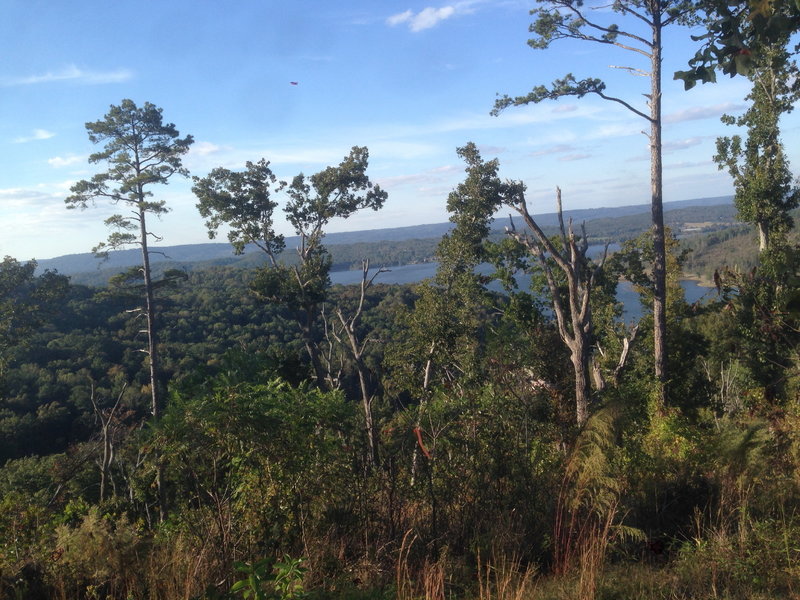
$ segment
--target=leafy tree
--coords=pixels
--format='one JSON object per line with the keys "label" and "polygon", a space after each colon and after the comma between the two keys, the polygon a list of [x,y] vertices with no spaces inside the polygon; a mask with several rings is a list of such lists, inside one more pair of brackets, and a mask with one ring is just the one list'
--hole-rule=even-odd
{"label": "leafy tree", "polygon": [[421,297],[417,303],[418,323],[422,325],[421,333],[425,339],[423,345],[426,355],[422,388],[427,389],[436,370],[440,371],[436,379],[451,385],[461,377],[469,382],[479,375],[476,370],[483,337],[481,319],[482,308],[490,303],[485,287],[488,278],[476,272],[476,266],[487,261],[489,256],[486,244],[494,214],[511,196],[515,185],[501,182],[498,176],[499,163],[496,159],[485,162],[475,144],[470,143],[456,151],[466,164],[466,178],[448,195],[447,208],[451,215],[450,220],[456,226],[440,240],[436,255],[440,263],[432,286],[421,288]]}
{"label": "leafy tree", "polygon": [[229,229],[228,237],[237,255],[243,254],[247,244],[254,244],[267,255],[273,267],[277,265],[276,258],[283,250],[285,246],[283,236],[274,231],[274,213],[277,203],[272,199],[272,195],[284,187],[283,183],[276,185],[277,178],[271,170],[267,161],[263,159],[257,163],[247,162],[245,171],[232,171],[221,167],[212,170],[206,178],[194,177],[193,192],[198,198],[197,208],[206,221],[209,237],[214,240],[220,225],[227,225]]}
{"label": "leafy tree", "polygon": [[762,398],[754,398],[767,402],[762,406],[750,406],[750,410],[759,409],[767,413],[788,396],[786,390],[797,376],[798,358],[798,348],[800,344],[800,257],[796,248],[777,245],[761,255],[760,265],[746,272],[730,269],[723,269],[717,278],[727,309],[734,314],[736,334],[729,342],[731,355],[747,367],[753,379],[763,391]]}
{"label": "leafy tree", "polygon": [[159,217],[169,211],[164,200],[151,200],[153,193],[149,187],[154,184],[166,184],[173,175],[187,176],[188,172],[182,165],[181,159],[194,141],[191,135],[181,138],[173,123],[163,123],[162,110],[148,102],[139,108],[132,100],[124,99],[119,106],[113,105],[102,120],[85,124],[91,143],[104,144],[103,150],[89,156],[89,163],[107,163],[108,170],[97,174],[89,180],[78,181],[71,189],[72,194],[65,201],[68,208],[86,208],[100,199],[131,209],[129,213],[112,215],[104,222],[113,229],[106,242],[101,242],[93,251],[101,253],[134,244],[141,248],[142,256],[141,270],[144,283],[144,307],[142,312],[146,320],[148,341],[146,352],[149,358],[152,416],[158,418],[162,408],[159,381],[159,359],[157,351],[156,310],[154,300],[154,286],[150,264],[150,239],[161,240],[148,229],[147,216]]}
{"label": "leafy tree", "polygon": [[785,45],[790,36],[800,30],[800,4],[795,0],[704,0],[698,4],[707,16],[707,33],[692,39],[703,41],[703,45],[689,62],[689,70],[676,72],[673,78],[683,80],[687,90],[695,86],[698,81],[704,83],[715,82],[717,69],[732,77],[736,75],[751,75],[755,66],[765,58],[764,50],[777,45]]}
{"label": "leafy tree", "polygon": [[[268,256],[269,264],[257,272],[252,288],[261,298],[287,305],[295,314],[318,386],[322,389],[335,389],[340,379],[332,373],[330,360],[326,374],[325,358],[320,349],[318,322],[324,319],[329,343],[336,340],[349,355],[357,372],[365,419],[369,464],[377,464],[379,438],[372,414],[373,388],[363,354],[370,335],[361,337],[358,326],[364,305],[364,296],[374,277],[368,278],[368,262],[364,263],[360,302],[355,312],[346,317],[339,306],[334,312],[336,320],[328,323],[321,308],[328,297],[332,259],[322,242],[326,225],[334,218],[347,218],[359,210],[367,208],[379,210],[388,195],[367,177],[368,151],[366,147],[354,147],[337,167],[329,167],[307,178],[300,173],[290,183],[278,182],[264,159],[256,164],[248,162],[245,172],[233,172],[219,167],[204,178],[195,178],[194,192],[199,199],[198,208],[206,220],[211,237],[224,222],[230,226],[229,238],[237,254],[243,253],[246,244],[253,243]],[[297,254],[300,263],[289,266],[279,263],[276,257],[284,248],[284,237],[275,233],[273,213],[277,205],[270,196],[285,189],[289,197],[284,212],[300,239]]]}
{"label": "leafy tree", "polygon": [[[283,182],[277,184],[267,162],[262,159],[258,164],[248,163],[246,172],[238,173],[223,169],[215,169],[206,178],[196,179],[193,189],[199,200],[198,209],[208,219],[207,225],[212,236],[223,222],[231,227],[229,237],[237,253],[242,253],[246,243],[253,243],[269,256],[270,265],[258,272],[252,287],[261,297],[287,305],[294,311],[318,385],[328,387],[318,344],[317,321],[330,284],[329,276],[331,257],[322,242],[327,224],[334,218],[348,218],[358,211],[367,208],[378,210],[386,200],[387,193],[371,182],[366,172],[369,154],[366,147],[354,147],[337,167],[329,167],[309,177],[299,173],[290,184]],[[275,233],[273,212],[276,205],[270,195],[284,189],[290,198],[284,210],[300,241],[296,249],[299,263],[291,266],[277,263],[276,256],[284,247],[283,237]]]}
{"label": "leafy tree", "polygon": [[758,230],[760,252],[765,252],[771,247],[774,237],[783,238],[792,225],[792,219],[788,212],[800,205],[800,189],[794,183],[780,138],[780,116],[791,111],[800,91],[791,89],[792,81],[797,79],[799,73],[796,64],[788,59],[788,54],[782,46],[774,46],[764,50],[750,76],[754,86],[746,99],[753,101],[750,107],[739,119],[725,114],[722,119],[725,124],[748,128],[745,142],[739,135],[717,138],[717,154],[713,157],[720,169],[726,168],[734,180],[735,202],[740,220],[755,224]]}
{"label": "leafy tree", "polygon": [[393,378],[405,392],[410,392],[419,407],[413,429],[419,436],[419,447],[415,446],[413,453],[412,480],[417,476],[420,448],[430,461],[430,456],[422,445],[421,426],[429,401],[438,389],[455,389],[461,397],[474,385],[479,385],[485,372],[480,361],[486,348],[487,326],[487,309],[492,303],[485,286],[489,278],[476,272],[476,267],[488,258],[486,244],[494,214],[513,186],[501,182],[497,175],[499,164],[497,160],[485,162],[474,142],[456,150],[466,164],[466,178],[448,195],[447,206],[454,228],[443,236],[437,247],[438,268],[432,281],[422,283],[417,289],[418,295],[413,310],[402,314],[405,330],[401,340],[388,352],[395,371]]}
{"label": "leafy tree", "polygon": [[32,331],[41,324],[48,313],[52,313],[57,304],[68,292],[68,278],[51,271],[46,271],[41,275],[35,276],[37,263],[33,260],[23,264],[11,257],[6,256],[0,264],[0,377],[4,374],[7,364],[9,347],[19,343]]}
{"label": "leafy tree", "polygon": [[[644,307],[651,306],[655,288],[655,284],[652,272],[655,255],[652,238],[646,232],[622,243],[620,249],[611,258],[609,268],[611,272],[628,280],[639,294]],[[680,316],[685,306],[684,292],[680,283],[683,273],[682,268],[689,254],[688,250],[681,247],[680,241],[676,238],[671,229],[667,228],[666,258],[667,274],[667,303],[670,315],[674,317]]]}
{"label": "leafy tree", "polygon": [[325,227],[334,218],[348,218],[360,210],[366,209],[379,210],[389,195],[378,186],[372,183],[366,173],[369,155],[366,147],[353,147],[349,155],[336,167],[329,167],[307,178],[302,174],[297,175],[287,187],[287,192],[290,198],[285,208],[287,219],[301,240],[296,250],[301,264],[293,269],[293,294],[303,314],[300,324],[307,350],[319,381],[323,373],[319,361],[319,351],[314,341],[314,323],[319,313],[319,306],[325,298],[325,290],[329,287],[330,255],[322,243]]}
{"label": "leafy tree", "polygon": [[[555,242],[550,240],[529,212],[522,182],[502,182],[498,175],[499,164],[497,160],[484,162],[475,145],[470,143],[457,151],[467,164],[467,179],[448,197],[448,208],[453,214],[451,219],[457,226],[440,244],[441,265],[436,275],[444,300],[444,308],[425,330],[441,334],[432,339],[425,369],[425,384],[429,381],[431,364],[437,344],[452,343],[460,335],[475,339],[480,326],[472,325],[472,331],[465,331],[461,316],[465,306],[473,313],[467,323],[475,323],[476,307],[486,300],[484,284],[486,278],[476,272],[476,267],[489,259],[503,267],[497,276],[508,279],[503,269],[532,271],[538,268],[543,273],[561,339],[570,351],[575,380],[576,419],[579,427],[586,423],[591,392],[589,365],[594,338],[592,313],[590,300],[594,286],[602,272],[604,259],[597,265],[587,258],[588,241],[584,230],[583,236],[576,236],[571,223],[566,228],[561,213],[560,189],[558,195],[559,234]],[[515,249],[513,244],[491,244],[487,242],[492,216],[503,204],[513,208],[523,217],[526,227],[523,232],[513,227],[506,232],[519,244]],[[521,300],[515,293],[512,300]]]}
{"label": "leafy tree", "polygon": [[[652,232],[655,250],[653,269],[655,288],[653,309],[654,319],[654,362],[656,378],[665,386],[667,380],[666,347],[666,277],[665,234],[663,212],[662,153],[662,111],[661,107],[662,63],[663,58],[662,37],[664,29],[675,24],[687,24],[693,20],[693,4],[687,0],[616,0],[610,5],[613,12],[627,20],[625,28],[595,19],[581,0],[539,0],[541,7],[531,11],[535,18],[529,29],[535,36],[527,42],[533,49],[547,49],[552,42],[562,39],[580,40],[622,49],[644,57],[649,63],[649,70],[630,66],[622,67],[633,74],[646,76],[650,81],[650,90],[647,99],[647,109],[640,109],[622,98],[607,94],[605,82],[597,78],[576,79],[571,73],[554,82],[550,88],[542,85],[535,87],[529,94],[515,98],[504,96],[497,100],[493,114],[497,114],[505,108],[573,96],[581,98],[590,93],[621,105],[650,124]],[[640,33],[637,28],[643,25],[646,33]]]}

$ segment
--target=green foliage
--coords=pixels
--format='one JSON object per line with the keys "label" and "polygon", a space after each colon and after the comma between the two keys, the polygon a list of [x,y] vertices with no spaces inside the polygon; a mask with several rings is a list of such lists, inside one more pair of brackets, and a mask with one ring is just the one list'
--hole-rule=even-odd
{"label": "green foliage", "polygon": [[19,263],[16,259],[6,256],[0,264],[0,379],[4,375],[9,357],[10,348],[24,341],[31,331],[40,326],[51,316],[68,291],[68,279],[51,271],[47,271],[35,277],[36,262]]}
{"label": "green foliage", "polygon": [[[210,236],[214,236],[221,224],[231,227],[229,237],[237,254],[242,254],[247,244],[253,244],[267,255],[270,264],[261,268],[253,284],[253,291],[264,300],[284,304],[294,312],[318,385],[323,388],[330,377],[323,371],[318,325],[330,283],[331,256],[323,244],[324,229],[333,218],[345,219],[361,209],[380,210],[388,195],[371,181],[366,173],[369,154],[366,147],[354,147],[336,168],[331,166],[307,178],[301,172],[289,183],[277,183],[265,159],[256,164],[247,162],[247,171],[238,173],[221,168],[215,169],[206,179],[195,178],[194,192],[199,199],[198,208],[207,221]],[[277,256],[284,248],[284,238],[275,233],[273,212],[277,205],[270,195],[284,190],[289,199],[284,209],[287,219],[299,237],[296,264],[278,264]]]}
{"label": "green foliage", "polygon": [[135,567],[139,561],[142,541],[138,530],[124,515],[117,518],[107,515],[103,515],[97,507],[92,507],[77,526],[59,525],[55,530],[55,541],[59,558],[58,572],[73,582],[77,589],[93,587],[98,593],[112,596],[125,594],[129,587],[133,587],[134,583],[124,578],[137,571]]}
{"label": "green foliage", "polygon": [[[67,208],[86,208],[98,199],[104,199],[116,204],[121,202],[135,209],[134,217],[117,213],[106,219],[106,224],[117,230],[110,234],[108,241],[99,245],[96,250],[101,253],[107,248],[114,249],[133,243],[146,243],[147,228],[144,219],[146,214],[161,215],[168,211],[164,201],[147,200],[152,194],[147,187],[153,184],[166,184],[173,175],[188,175],[181,162],[181,158],[189,149],[194,140],[191,135],[181,139],[173,123],[163,123],[162,110],[148,102],[139,108],[132,100],[126,99],[118,105],[112,105],[103,120],[85,123],[91,143],[105,144],[104,149],[91,155],[89,163],[107,163],[109,170],[97,174],[90,180],[82,180],[71,188],[72,194],[65,201]],[[138,238],[132,231],[143,233]]]}
{"label": "green foliage", "polygon": [[274,232],[273,213],[278,204],[270,196],[281,189],[285,184],[281,183],[276,189],[272,189],[277,180],[269,167],[269,162],[263,159],[257,163],[247,162],[245,172],[236,172],[221,168],[214,169],[206,178],[194,177],[193,193],[199,198],[198,210],[205,219],[210,239],[215,239],[218,228],[224,224],[229,227],[228,238],[234,248],[236,254],[242,254],[247,244],[254,244],[272,258],[283,250],[285,245],[283,236]]}
{"label": "green foliage", "polygon": [[698,36],[693,36],[694,41],[703,41],[702,46],[689,61],[689,70],[676,72],[673,78],[683,80],[687,90],[695,86],[698,81],[704,83],[715,82],[717,69],[732,77],[738,75],[751,76],[755,65],[762,59],[762,50],[777,45],[785,45],[790,36],[800,28],[800,5],[794,0],[751,1],[747,0],[706,0],[700,4],[707,17],[706,24],[707,32]]}
{"label": "green foliage", "polygon": [[[619,251],[612,256],[608,269],[612,273],[618,274],[632,283],[636,291],[640,294],[642,304],[645,309],[652,306],[655,284],[652,273],[655,255],[652,237],[648,231],[634,238],[623,242]],[[682,248],[672,231],[668,230],[666,236],[667,298],[668,314],[678,318],[684,311],[685,302],[683,288],[679,285],[683,274],[682,268],[689,253],[686,248]]]}
{"label": "green foliage", "polygon": [[755,224],[759,230],[761,251],[768,249],[771,244],[785,243],[786,235],[793,225],[789,212],[800,204],[800,189],[794,183],[779,136],[779,120],[782,114],[791,111],[798,95],[789,82],[798,76],[797,66],[788,60],[788,53],[782,48],[768,48],[757,62],[751,75],[753,87],[747,98],[753,102],[750,107],[738,120],[725,114],[723,123],[747,128],[747,137],[743,144],[740,136],[717,138],[717,154],[713,157],[720,169],[726,168],[733,179],[736,192],[735,202],[740,220]]}
{"label": "green foliage", "polygon": [[[513,238],[492,234],[493,216],[502,205],[524,209],[524,185],[499,180],[499,162],[484,160],[473,143],[457,150],[466,164],[464,181],[447,197],[453,228],[437,245],[438,271],[434,280],[414,286],[330,286],[329,274],[336,257],[322,242],[330,220],[381,207],[387,195],[366,176],[367,149],[356,148],[338,165],[283,185],[263,160],[238,173],[218,168],[194,186],[212,234],[227,223],[236,252],[260,243],[270,264],[256,272],[227,269],[165,271],[155,303],[161,335],[158,347],[172,400],[158,421],[146,419],[151,378],[140,358],[140,324],[129,314],[131,298],[142,294],[142,268],[120,273],[104,291],[66,285],[65,279],[6,258],[0,269],[0,319],[7,367],[0,407],[0,597],[273,599],[394,597],[585,598],[781,597],[793,594],[800,568],[796,543],[800,505],[800,419],[797,338],[800,327],[800,272],[795,249],[783,242],[762,253],[753,272],[727,274],[718,279],[721,301],[688,308],[678,285],[685,254],[670,236],[667,259],[670,356],[674,374],[666,404],[650,373],[652,339],[639,340],[630,350],[630,367],[618,373],[614,362],[630,332],[620,322],[614,290],[621,273],[651,299],[656,251],[647,236],[628,241],[605,271],[586,255],[587,237],[561,225],[545,232],[527,220],[542,245],[538,249],[511,223]],[[111,161],[109,173],[74,190],[73,204],[86,206],[91,190],[157,213],[165,208],[141,187],[184,173],[179,160],[191,141],[164,125],[158,143],[177,152],[148,176],[123,183],[126,135],[92,158]],[[601,374],[613,372],[615,381],[587,399],[587,420],[578,428],[569,398],[578,378],[562,333],[582,329]],[[590,274],[592,321],[563,325],[546,310],[543,288],[565,306],[564,292],[575,272]],[[561,36],[584,36],[587,24],[570,16],[583,5],[565,2],[536,13],[540,47]],[[272,227],[278,192],[288,194],[287,213],[300,238],[296,263],[273,261],[283,244]],[[565,78],[559,90],[542,88],[534,93],[604,93],[601,82]],[[628,34],[611,24],[596,32],[598,43],[617,44]],[[715,210],[702,227],[725,227],[733,220],[729,208]],[[601,230],[604,237],[619,236],[636,227],[636,217]],[[314,387],[306,381],[314,354],[327,371]],[[124,242],[134,221],[111,219]],[[644,7],[616,2],[611,10],[629,16]],[[93,141],[107,134],[108,121],[89,125]],[[662,7],[673,23],[688,16],[674,5]],[[553,269],[568,248],[573,256],[569,268]],[[151,122],[160,122],[160,110],[146,106]],[[531,288],[521,289],[519,273],[531,276]],[[162,504],[170,510],[164,523],[157,518]],[[688,210],[683,223],[703,216]]]}
{"label": "green foliage", "polygon": [[170,478],[182,492],[179,499],[182,517],[176,517],[182,527],[203,528],[206,536],[216,540],[215,549],[223,565],[256,542],[264,548],[294,549],[305,529],[300,526],[307,519],[320,519],[328,504],[347,494],[336,488],[349,472],[350,458],[342,449],[354,444],[354,405],[345,403],[340,395],[295,388],[275,379],[265,384],[247,383],[234,364],[214,378],[175,395],[153,442],[159,447]]}
{"label": "green foliage", "polygon": [[394,362],[407,390],[424,394],[432,386],[469,385],[480,373],[478,366],[485,348],[487,335],[485,307],[494,301],[485,288],[489,278],[476,272],[478,265],[486,261],[494,250],[487,240],[495,212],[517,192],[517,184],[501,182],[498,176],[499,164],[498,160],[484,161],[474,143],[458,148],[458,155],[465,160],[466,177],[448,197],[447,205],[454,228],[440,240],[436,253],[439,264],[433,282],[424,282],[417,287],[418,298],[412,313],[406,313],[403,320],[407,328],[402,341],[392,353]]}
{"label": "green foliage", "polygon": [[262,559],[249,564],[241,562],[234,563],[236,570],[244,574],[246,578],[235,582],[231,588],[232,593],[241,593],[243,599],[264,600],[300,600],[306,596],[303,586],[303,577],[306,570],[302,565],[304,559],[285,556],[283,561],[273,564],[269,559]]}
{"label": "green foliage", "polygon": [[777,247],[762,253],[761,266],[745,273],[732,270],[723,271],[719,279],[719,283],[727,301],[727,309],[733,313],[738,335],[732,349],[736,358],[748,367],[752,376],[762,388],[761,411],[768,411],[783,394],[796,369],[797,347],[799,341],[797,331],[800,302],[798,294],[798,258],[796,249],[785,247]]}

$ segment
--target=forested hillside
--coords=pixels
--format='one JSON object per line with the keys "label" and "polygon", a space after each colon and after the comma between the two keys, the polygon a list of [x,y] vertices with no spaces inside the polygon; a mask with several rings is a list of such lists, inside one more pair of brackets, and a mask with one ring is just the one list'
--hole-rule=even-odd
{"label": "forested hillside", "polygon": [[[364,257],[370,257],[374,265],[389,267],[434,261],[438,243],[442,235],[452,228],[451,224],[437,225],[357,232],[353,234],[332,234],[325,240],[332,259],[331,271],[358,270]],[[158,248],[159,254],[153,264],[154,271],[160,273],[170,269],[179,269],[189,272],[221,266],[251,270],[265,264],[268,259],[254,247],[250,247],[241,255],[235,255],[228,244],[201,244],[188,246]],[[696,255],[701,255],[707,246],[695,243],[694,238],[709,232],[720,231],[742,226],[736,220],[734,207],[723,198],[668,203],[669,206],[695,203],[699,205],[668,209],[665,213],[666,221],[676,234],[686,241]],[[649,217],[641,207],[622,207],[615,209],[572,211],[574,219],[583,217],[591,244],[619,244],[638,235],[648,227]],[[90,254],[68,256],[40,261],[38,267],[39,271],[50,269],[69,275],[74,283],[96,286],[105,286],[109,279],[121,269],[137,263],[136,251],[124,250],[110,255],[105,261]],[[557,230],[557,219],[555,215],[547,214],[537,218],[547,234],[555,234]],[[290,265],[297,264],[299,259],[291,248],[298,240],[290,238],[286,240],[290,249],[280,254],[280,262]],[[492,240],[503,239],[505,224],[495,223],[491,235]],[[596,217],[598,213],[610,213],[616,216]],[[755,257],[754,248],[748,246],[751,256]],[[432,235],[435,230],[438,234],[431,237],[416,237]]]}
{"label": "forested hillside", "polygon": [[[371,174],[369,148],[356,145],[335,165],[280,181],[265,157],[192,175],[184,162],[195,139],[164,119],[161,107],[125,99],[87,127],[92,175],[70,184],[66,208],[100,210],[110,233],[94,250],[101,255],[135,247],[139,260],[79,279],[7,256],[0,265],[0,598],[77,600],[398,599],[404,600],[731,599],[797,598],[800,587],[800,261],[795,225],[800,192],[783,152],[779,122],[798,100],[798,72],[787,44],[800,25],[795,5],[705,4],[701,15],[709,33],[688,71],[675,74],[688,85],[713,81],[717,70],[753,80],[744,115],[722,119],[741,134],[719,139],[714,160],[734,181],[734,204],[664,207],[662,190],[661,29],[702,22],[696,6],[681,2],[614,3],[615,16],[647,25],[645,38],[614,25],[598,26],[580,1],[548,0],[533,12],[533,49],[564,39],[637,49],[649,61],[651,90],[640,106],[611,96],[602,80],[569,75],[522,96],[498,96],[494,114],[523,105],[592,94],[632,112],[649,129],[651,210],[584,221],[566,217],[559,188],[554,217],[536,216],[526,183],[501,176],[501,164],[470,141],[456,149],[464,177],[443,199],[451,221],[434,237],[329,244],[331,224],[384,207],[389,195]],[[162,186],[191,175],[191,193],[210,237],[225,234],[229,258],[155,260],[158,220],[169,210]],[[413,285],[380,285],[375,278],[383,265],[435,260],[435,277]],[[615,289],[622,279],[632,285],[645,310],[639,323],[623,323]],[[680,284],[687,273],[701,274],[717,287],[711,302],[688,304]],[[361,272],[356,285],[331,285],[335,268]]]}

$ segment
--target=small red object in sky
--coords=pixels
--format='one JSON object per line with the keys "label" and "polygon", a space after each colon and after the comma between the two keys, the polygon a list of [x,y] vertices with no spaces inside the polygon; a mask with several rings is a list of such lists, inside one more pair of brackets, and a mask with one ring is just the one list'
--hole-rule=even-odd
{"label": "small red object in sky", "polygon": [[298,82],[294,81],[291,81],[290,84],[295,86],[298,85]]}

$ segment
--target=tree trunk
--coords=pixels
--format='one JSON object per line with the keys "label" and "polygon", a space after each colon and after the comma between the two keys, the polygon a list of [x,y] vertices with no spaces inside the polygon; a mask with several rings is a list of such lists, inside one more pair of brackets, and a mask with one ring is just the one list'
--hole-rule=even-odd
{"label": "tree trunk", "polygon": [[366,367],[360,357],[356,361],[356,366],[358,373],[362,398],[362,405],[364,410],[366,435],[368,443],[370,467],[378,466],[379,462],[379,456],[378,452],[379,444],[379,438],[374,424],[374,420],[371,408],[372,400],[372,396],[369,391],[367,379]]}
{"label": "tree trunk", "polygon": [[[159,382],[160,365],[157,349],[157,333],[155,321],[155,306],[148,247],[148,235],[143,205],[144,199],[139,204],[139,213],[145,294],[146,300],[145,311],[147,327],[149,364],[151,391],[151,411],[154,422],[160,419],[162,409]],[[155,456],[156,468],[156,476],[155,480],[160,522],[165,522],[167,515],[167,508],[166,493],[164,481],[164,467],[159,453]]]}
{"label": "tree trunk", "polygon": [[[369,260],[364,259],[362,263],[362,277],[359,303],[354,313],[346,319],[341,309],[337,309],[336,313],[347,339],[347,346],[354,362],[358,375],[365,421],[365,430],[368,446],[368,468],[372,469],[379,464],[379,450],[380,440],[371,409],[373,397],[370,389],[369,378],[369,370],[363,359],[363,351],[369,336],[364,341],[360,340],[357,331],[357,326],[362,314],[366,295],[366,290],[371,286],[375,276],[385,270],[381,268],[372,279],[368,279],[369,267]],[[335,337],[340,340],[340,337],[334,333]]]}
{"label": "tree trunk", "polygon": [[[530,214],[523,196],[516,208],[537,239],[532,241],[526,234],[518,234],[514,228],[508,232],[529,249],[539,260],[551,294],[552,306],[561,339],[571,352],[575,381],[576,423],[581,428],[588,419],[588,409],[591,396],[591,386],[588,372],[593,324],[590,298],[595,276],[603,267],[606,257],[606,252],[598,265],[590,269],[586,263],[587,237],[584,228],[578,245],[570,220],[568,230],[564,225],[560,187],[556,189],[556,200],[562,249],[557,249]],[[558,284],[548,263],[548,254],[567,278],[567,307],[562,301]]]}
{"label": "tree trunk", "polygon": [[571,360],[573,365],[575,381],[576,419],[578,427],[582,427],[588,419],[588,408],[591,396],[591,390],[588,372],[589,358],[588,346],[583,336],[577,335],[569,345],[571,353]]}
{"label": "tree trunk", "polygon": [[102,503],[104,501],[107,484],[110,478],[110,468],[113,461],[113,446],[110,437],[110,420],[103,424],[102,432],[103,440],[103,453],[101,465],[101,475],[99,501]]}
{"label": "tree trunk", "polygon": [[157,334],[155,320],[155,306],[148,246],[147,232],[144,209],[140,207],[139,212],[144,284],[145,294],[145,312],[148,341],[147,353],[149,358],[149,367],[151,390],[151,414],[156,421],[160,418],[162,409],[160,392],[158,383],[159,367],[159,359],[157,349]]}
{"label": "tree trunk", "polygon": [[666,251],[663,206],[662,128],[661,105],[662,50],[661,41],[662,27],[660,7],[657,2],[652,2],[652,17],[651,96],[649,100],[651,121],[650,145],[651,149],[651,205],[654,252],[653,274],[654,282],[653,316],[654,320],[654,366],[655,376],[660,387],[660,394],[662,402],[666,399],[667,366],[666,319]]}
{"label": "tree trunk", "polygon": [[355,330],[356,323],[361,313],[360,307],[355,316],[349,321],[345,319],[341,310],[336,311],[348,340],[351,357],[354,361],[359,380],[360,390],[365,421],[365,432],[368,445],[368,467],[371,469],[379,464],[379,437],[374,422],[371,406],[373,397],[370,391],[368,369],[363,359],[363,354]]}
{"label": "tree trunk", "polygon": [[304,315],[298,319],[301,329],[304,346],[308,355],[318,387],[324,391],[331,391],[333,387],[328,385],[320,356],[320,351],[317,342],[314,338],[313,332],[314,328],[313,326],[317,311],[317,305],[307,305],[302,308]]}
{"label": "tree trunk", "polygon": [[759,251],[764,252],[768,249],[769,243],[769,232],[768,225],[766,222],[762,221],[757,223],[757,227],[759,236]]}

